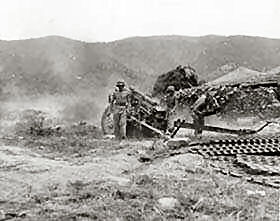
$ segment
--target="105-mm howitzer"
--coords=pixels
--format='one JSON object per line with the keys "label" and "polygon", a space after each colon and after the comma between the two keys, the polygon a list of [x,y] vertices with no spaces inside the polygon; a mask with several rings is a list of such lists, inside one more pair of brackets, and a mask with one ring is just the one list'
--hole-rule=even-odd
{"label": "105-mm howitzer", "polygon": [[[164,136],[167,129],[167,114],[166,110],[161,107],[158,102],[148,96],[137,90],[129,86],[130,94],[130,107],[127,111],[128,120],[127,123],[127,137],[149,137]],[[108,105],[105,110],[102,116],[101,122],[101,126],[104,134],[113,134],[113,121],[112,116],[111,109]]]}
{"label": "105-mm howitzer", "polygon": [[[130,107],[127,111],[128,120],[127,121],[127,137],[138,137],[136,138],[145,137],[167,137],[167,128],[168,122],[167,113],[166,109],[161,106],[160,103],[146,95],[135,89],[131,87],[129,88],[131,96],[130,102],[131,101]],[[217,127],[216,126],[204,125],[203,130],[221,133],[226,133],[240,135],[252,134],[257,132],[260,130],[240,129],[232,129]],[[102,116],[101,124],[102,128],[104,134],[113,134],[113,119],[110,106],[108,106],[105,110]],[[188,123],[183,120],[178,119],[174,125],[174,132],[168,135],[170,137],[174,137],[180,128],[186,128],[193,129],[194,127],[192,123]],[[258,86],[263,87],[263,84]]]}

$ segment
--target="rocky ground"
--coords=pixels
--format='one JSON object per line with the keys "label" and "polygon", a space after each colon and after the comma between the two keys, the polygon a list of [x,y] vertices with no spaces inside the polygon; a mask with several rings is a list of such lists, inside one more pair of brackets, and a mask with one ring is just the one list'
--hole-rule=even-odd
{"label": "rocky ground", "polygon": [[[266,76],[273,74],[279,77],[279,57],[277,50],[280,44],[278,40],[237,36],[230,37],[212,36],[193,38],[179,36],[132,38],[105,44],[104,43],[90,44],[54,36],[51,37],[20,41],[0,42],[2,65],[1,69],[0,156],[0,220],[117,220],[206,220],[279,220],[279,194],[278,189],[258,184],[253,184],[243,179],[221,174],[211,166],[212,161],[198,155],[187,153],[174,156],[168,155],[169,149],[161,140],[131,140],[120,143],[103,137],[99,128],[83,122],[73,125],[68,124],[81,119],[96,124],[105,105],[108,93],[112,90],[115,83],[120,77],[143,91],[148,90],[160,74],[188,61],[197,71],[200,84],[225,76],[222,80],[227,82],[235,77],[248,81],[247,75],[260,77],[259,72],[248,69],[265,71],[274,68]],[[259,88],[255,94],[241,87],[229,88],[228,93],[216,93],[223,102],[230,93],[233,97],[230,105],[222,109],[229,115],[206,120],[208,124],[218,126],[250,128],[261,125],[261,120],[279,116],[279,88]],[[177,71],[173,76],[172,71],[161,82],[175,85],[176,89],[188,87],[182,80],[189,80],[183,71],[183,78]],[[267,134],[280,131],[280,126],[276,122],[261,133]],[[185,130],[178,133],[182,138],[193,133]],[[204,133],[204,139],[213,136],[217,138],[216,134]],[[169,85],[158,85],[161,92]],[[238,113],[247,114],[247,118],[241,119]],[[233,63],[224,65],[227,59]],[[247,79],[240,78],[242,73]],[[222,117],[225,122],[218,122]],[[51,116],[56,119],[45,119]]]}
{"label": "rocky ground", "polygon": [[[148,158],[155,153],[159,154],[168,151],[168,147],[160,140],[129,140],[121,143],[90,134],[72,129],[73,133],[65,133],[46,135],[13,135],[2,137],[0,152],[0,220],[155,220],[269,220],[279,220],[279,190],[274,188],[250,183],[245,180],[217,173],[210,165],[211,161],[194,154],[183,154],[175,156],[162,157],[152,160]],[[275,130],[280,129],[275,126]]]}

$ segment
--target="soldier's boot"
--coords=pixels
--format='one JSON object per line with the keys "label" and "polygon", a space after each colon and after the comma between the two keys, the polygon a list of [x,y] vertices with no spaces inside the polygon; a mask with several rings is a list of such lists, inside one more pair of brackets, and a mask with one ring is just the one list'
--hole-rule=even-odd
{"label": "soldier's boot", "polygon": [[194,135],[196,139],[200,140],[202,137],[202,130],[200,129],[195,129]]}
{"label": "soldier's boot", "polygon": [[201,139],[202,137],[202,131],[203,131],[202,129],[205,123],[204,118],[205,117],[200,116],[195,114],[194,116],[193,114],[193,124],[195,129],[194,131],[194,135],[196,139]]}

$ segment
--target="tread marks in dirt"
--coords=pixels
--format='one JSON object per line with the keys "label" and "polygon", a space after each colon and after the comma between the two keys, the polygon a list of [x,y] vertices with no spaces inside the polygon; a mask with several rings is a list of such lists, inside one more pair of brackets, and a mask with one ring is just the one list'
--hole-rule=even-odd
{"label": "tread marks in dirt", "polygon": [[279,157],[269,156],[248,155],[237,155],[236,158],[236,163],[240,165],[241,166],[249,168],[253,171],[256,171],[260,173],[265,173],[273,175],[280,175],[280,161]]}
{"label": "tread marks in dirt", "polygon": [[280,187],[280,136],[275,137],[257,137],[238,139],[210,140],[212,141],[197,144],[197,146],[190,147],[189,152],[201,154],[204,157],[211,160],[211,165],[214,169],[216,171],[237,177],[243,178],[251,182],[278,188]]}

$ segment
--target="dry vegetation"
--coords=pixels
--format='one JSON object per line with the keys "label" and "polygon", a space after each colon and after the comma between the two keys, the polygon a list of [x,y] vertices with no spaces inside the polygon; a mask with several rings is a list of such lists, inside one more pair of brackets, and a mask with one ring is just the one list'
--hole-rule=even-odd
{"label": "dry vegetation", "polygon": [[[110,140],[98,139],[98,133],[94,134],[86,124],[69,127],[60,134],[34,136],[32,135],[3,140],[9,146],[16,145],[29,150],[45,159],[59,160],[61,167],[59,173],[61,178],[54,181],[52,171],[58,170],[54,167],[49,168],[49,173],[34,173],[33,176],[40,178],[40,174],[47,176],[51,181],[38,188],[37,184],[28,184],[28,188],[24,192],[13,198],[0,198],[0,220],[10,219],[17,220],[125,220],[226,220],[277,220],[278,214],[279,194],[277,189],[270,188],[252,184],[240,179],[222,175],[213,171],[208,161],[197,155],[187,154],[166,158],[160,158],[152,162],[142,163],[138,161],[140,154],[163,153],[168,149],[161,141],[129,141],[120,143]],[[72,170],[77,170],[77,175],[69,177],[63,164],[71,165]],[[2,163],[1,168],[1,174],[8,173],[14,169],[5,167]],[[18,165],[13,178],[17,181],[17,174],[22,173],[22,167]],[[1,185],[8,185],[8,181],[1,180]],[[84,168],[88,174],[78,172]],[[92,162],[98,162],[99,167],[92,165]],[[101,177],[96,174],[100,170]]]}
{"label": "dry vegetation", "polygon": [[[1,69],[1,130],[0,167],[0,221],[9,220],[24,220],[28,221],[47,220],[114,220],[118,221],[127,220],[216,220],[279,220],[279,193],[277,189],[249,183],[244,180],[223,175],[214,171],[207,160],[197,155],[186,154],[153,160],[148,157],[154,154],[164,154],[168,149],[162,142],[150,140],[132,140],[121,143],[103,138],[99,128],[93,125],[105,105],[107,94],[116,80],[123,77],[129,84],[134,84],[144,90],[151,86],[158,75],[179,64],[191,63],[197,69],[201,79],[213,80],[225,73],[207,74],[228,62],[235,63],[259,70],[264,67],[268,69],[279,66],[279,41],[275,40],[240,36],[230,37],[209,36],[201,38],[171,37],[133,38],[106,44],[93,44],[78,42],[58,37],[52,37],[22,41],[0,42],[1,58],[5,63]],[[54,110],[52,117],[59,117],[58,121],[47,117]]]}
{"label": "dry vegetation", "polygon": [[[125,186],[106,180],[93,180],[85,183],[81,181],[72,182],[68,182],[67,187],[62,190],[59,185],[55,184],[51,185],[40,194],[29,193],[23,201],[13,201],[1,202],[1,207],[2,211],[18,214],[27,214],[22,220],[176,220],[273,220],[277,220],[278,212],[278,196],[276,190],[250,185],[239,180],[232,180],[227,177],[212,173],[210,168],[203,168],[203,170],[198,172],[185,172],[185,177],[180,179],[170,176],[164,176],[155,177],[147,175],[142,175],[132,174],[128,182]],[[167,200],[175,200],[175,206],[170,206],[161,205],[159,199],[164,198],[165,196]],[[249,196],[248,191],[256,193]],[[258,193],[264,191],[265,196]]]}
{"label": "dry vegetation", "polygon": [[[121,143],[108,139],[104,139],[99,128],[93,125],[82,121],[74,124],[56,125],[51,122],[42,111],[29,110],[22,113],[21,118],[17,121],[14,133],[2,138],[2,147],[0,151],[0,220],[90,220],[181,220],[223,220],[227,221],[236,220],[278,220],[279,212],[279,190],[272,188],[250,183],[242,179],[223,175],[214,171],[207,160],[198,155],[190,154],[183,154],[166,158],[165,153],[169,151],[168,147],[162,142],[157,140],[131,140]],[[154,155],[162,156],[153,160]]]}

